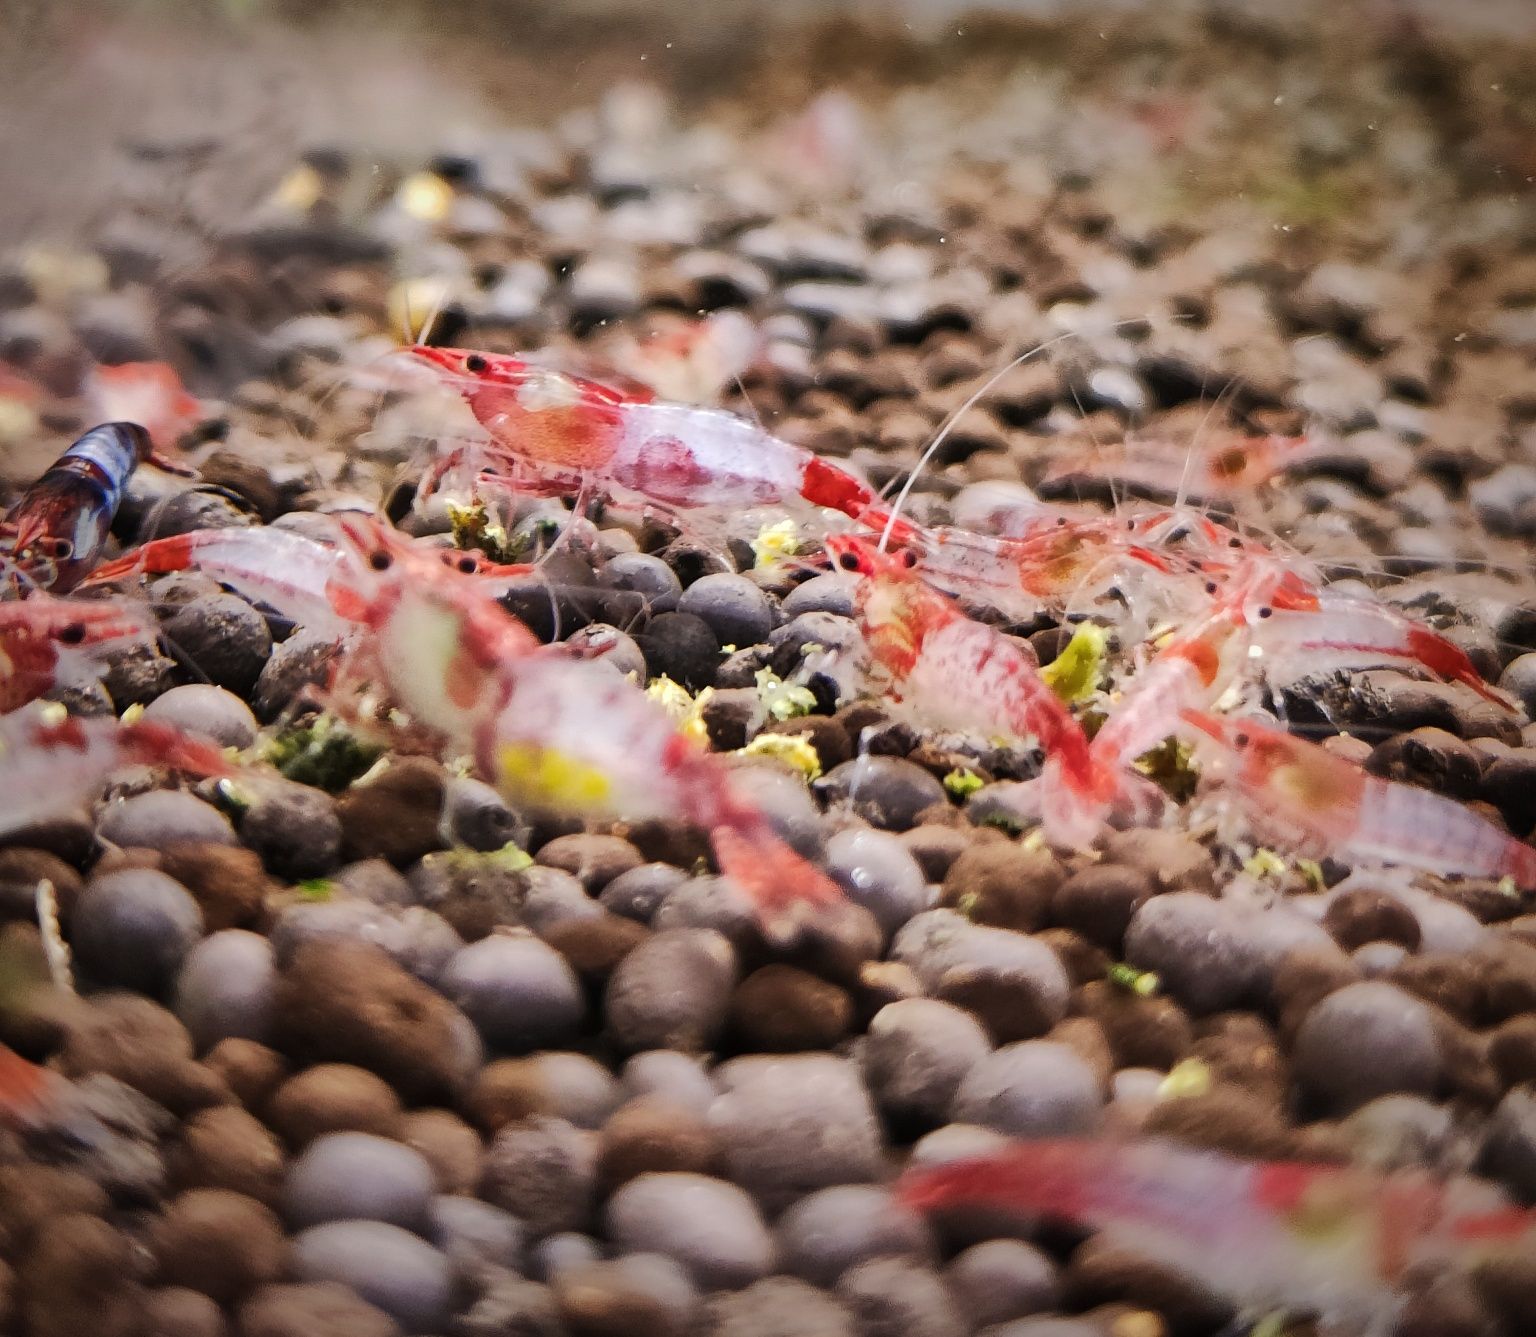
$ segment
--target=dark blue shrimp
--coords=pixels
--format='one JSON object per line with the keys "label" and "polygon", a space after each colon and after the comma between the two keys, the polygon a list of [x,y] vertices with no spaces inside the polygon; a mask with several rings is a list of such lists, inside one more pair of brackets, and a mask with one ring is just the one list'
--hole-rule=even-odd
{"label": "dark blue shrimp", "polygon": [[5,519],[4,529],[9,532],[9,556],[24,582],[65,593],[87,574],[99,559],[130,477],[139,464],[151,458],[153,452],[149,433],[133,422],[111,422],[87,431],[21,495]]}

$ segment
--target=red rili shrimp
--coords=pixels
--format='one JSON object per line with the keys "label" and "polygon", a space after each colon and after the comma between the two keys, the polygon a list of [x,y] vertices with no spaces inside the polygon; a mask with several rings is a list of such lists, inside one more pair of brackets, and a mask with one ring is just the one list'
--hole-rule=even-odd
{"label": "red rili shrimp", "polygon": [[163,362],[139,362],[95,367],[87,383],[87,397],[94,415],[102,421],[122,419],[142,424],[157,449],[168,449],[203,417],[201,405],[185,388],[173,367]]}
{"label": "red rili shrimp", "polygon": [[25,600],[0,604],[0,714],[14,710],[56,688],[86,682],[95,676],[94,664],[104,652],[129,643],[154,641],[158,629],[148,609],[122,600],[68,600],[37,594]]}
{"label": "red rili shrimp", "polygon": [[927,1213],[978,1208],[1053,1218],[1100,1232],[1110,1240],[1192,1276],[1238,1304],[1253,1318],[1277,1311],[1316,1313],[1333,1333],[1383,1332],[1398,1306],[1401,1285],[1411,1269],[1432,1265],[1469,1266],[1484,1258],[1536,1244],[1536,1214],[1513,1207],[1493,1186],[1469,1179],[1441,1180],[1416,1172],[1375,1173],[1346,1167],[1298,1162],[1258,1162],[1160,1140],[1044,1139],[1011,1143],[995,1153],[908,1171],[897,1187],[907,1205]]}
{"label": "red rili shrimp", "polygon": [[412,715],[476,757],[482,773],[511,798],[557,810],[614,818],[679,817],[708,830],[720,867],[752,897],[769,931],[789,930],[806,911],[843,899],[837,884],[784,844],[763,814],[736,796],[727,767],[678,731],[671,717],[644,692],[603,664],[573,660],[557,647],[545,647],[474,583],[411,547],[377,521],[351,516],[341,523],[349,543],[379,580],[350,613],[372,632],[366,665]]}
{"label": "red rili shrimp", "polygon": [[841,534],[826,540],[827,550],[840,567],[862,575],[855,595],[857,616],[874,662],[887,682],[887,698],[907,708],[925,725],[1035,740],[1046,754],[1050,780],[1042,795],[1042,816],[1048,836],[1065,844],[1091,839],[1095,828],[1076,818],[1105,804],[1116,791],[1115,772],[1103,770],[1092,763],[1088,740],[1077,720],[1041,677],[1034,656],[1025,645],[967,617],[914,570],[912,552],[883,553],[869,540]]}
{"label": "red rili shrimp", "polygon": [[1292,844],[1348,862],[1397,864],[1439,874],[1494,878],[1511,877],[1521,888],[1536,889],[1536,849],[1510,836],[1459,803],[1428,790],[1379,778],[1322,747],[1256,720],[1220,717],[1186,708],[1180,715],[1214,762],[1209,774],[1220,777],[1252,823]]}
{"label": "red rili shrimp", "polygon": [[1272,435],[1257,437],[1229,437],[1189,446],[1163,441],[1132,441],[1119,446],[1095,447],[1091,453],[1062,462],[1049,472],[1045,481],[1056,482],[1075,477],[1103,478],[1162,496],[1195,496],[1214,501],[1247,497],[1260,484],[1317,453],[1322,447],[1311,438]]}
{"label": "red rili shrimp", "polygon": [[802,501],[878,527],[887,520],[878,495],[852,475],[728,412],[683,404],[633,401],[595,382],[539,368],[517,358],[464,350],[417,346],[407,351],[455,387],[499,448],[542,489],[559,492],[623,490],[660,505],[679,509],[783,506]]}
{"label": "red rili shrimp", "polygon": [[80,718],[63,715],[62,710],[34,706],[0,717],[0,790],[7,798],[0,810],[0,836],[67,812],[92,796],[116,769],[133,764],[163,766],[205,777],[228,776],[232,769],[219,747],[158,722],[143,720],[126,725],[111,717]]}

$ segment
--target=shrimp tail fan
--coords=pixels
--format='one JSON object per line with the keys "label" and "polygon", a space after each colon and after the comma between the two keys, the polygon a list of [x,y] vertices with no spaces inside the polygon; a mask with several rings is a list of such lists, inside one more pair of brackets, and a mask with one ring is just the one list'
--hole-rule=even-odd
{"label": "shrimp tail fan", "polygon": [[742,888],[753,902],[763,926],[773,936],[789,936],[806,913],[841,902],[845,895],[835,882],[787,845],[761,817],[748,817],[719,824],[711,830],[711,842],[721,872]]}

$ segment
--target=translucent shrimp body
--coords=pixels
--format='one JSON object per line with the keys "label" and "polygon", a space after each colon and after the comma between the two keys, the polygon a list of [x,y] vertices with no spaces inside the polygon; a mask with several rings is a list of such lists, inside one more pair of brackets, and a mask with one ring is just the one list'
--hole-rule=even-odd
{"label": "translucent shrimp body", "polygon": [[1397,864],[1437,874],[1493,878],[1511,877],[1520,887],[1536,889],[1536,849],[1512,837],[1461,804],[1430,791],[1376,777],[1322,747],[1255,720],[1223,718],[1187,709],[1182,718],[1213,759],[1212,773],[1224,779],[1251,823],[1284,842],[1353,863]]}
{"label": "translucent shrimp body", "polygon": [[23,601],[0,604],[0,712],[11,711],[59,687],[84,684],[95,676],[100,656],[125,644],[152,642],[157,632],[155,621],[147,609],[124,600],[73,601],[37,594]]}

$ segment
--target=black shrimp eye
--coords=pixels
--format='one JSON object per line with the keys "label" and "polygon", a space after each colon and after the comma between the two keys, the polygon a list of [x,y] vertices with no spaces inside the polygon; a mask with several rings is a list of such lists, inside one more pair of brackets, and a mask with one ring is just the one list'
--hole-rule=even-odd
{"label": "black shrimp eye", "polygon": [[471,353],[464,358],[464,369],[471,374],[480,374],[486,372],[489,366],[487,358],[477,353]]}
{"label": "black shrimp eye", "polygon": [[66,645],[77,645],[82,643],[86,635],[86,627],[80,623],[72,623],[62,629],[57,636],[59,642]]}
{"label": "black shrimp eye", "polygon": [[393,560],[390,554],[382,551],[375,551],[369,557],[369,565],[373,570],[382,572],[389,569]]}
{"label": "black shrimp eye", "polygon": [[1257,614],[1261,619],[1270,617],[1274,611],[1270,606],[1265,606],[1257,609]]}
{"label": "black shrimp eye", "polygon": [[1205,592],[1209,595],[1214,596],[1218,591],[1218,587],[1217,583],[1213,581],[1208,581],[1205,586]]}
{"label": "black shrimp eye", "polygon": [[903,565],[908,569],[912,569],[916,567],[918,560],[916,553],[910,550],[904,550],[901,554],[901,560]]}
{"label": "black shrimp eye", "polygon": [[1245,748],[1248,744],[1250,740],[1249,736],[1245,733],[1237,733],[1234,738],[1234,743],[1237,748]]}
{"label": "black shrimp eye", "polygon": [[837,564],[842,570],[853,571],[858,569],[859,559],[856,553],[850,552],[843,552],[837,555]]}
{"label": "black shrimp eye", "polygon": [[1240,548],[1242,544],[1240,537],[1233,535],[1227,542],[1228,547],[1234,549]]}
{"label": "black shrimp eye", "polygon": [[474,559],[469,557],[464,557],[459,560],[457,564],[459,571],[468,574],[473,574],[477,569],[477,565]]}

